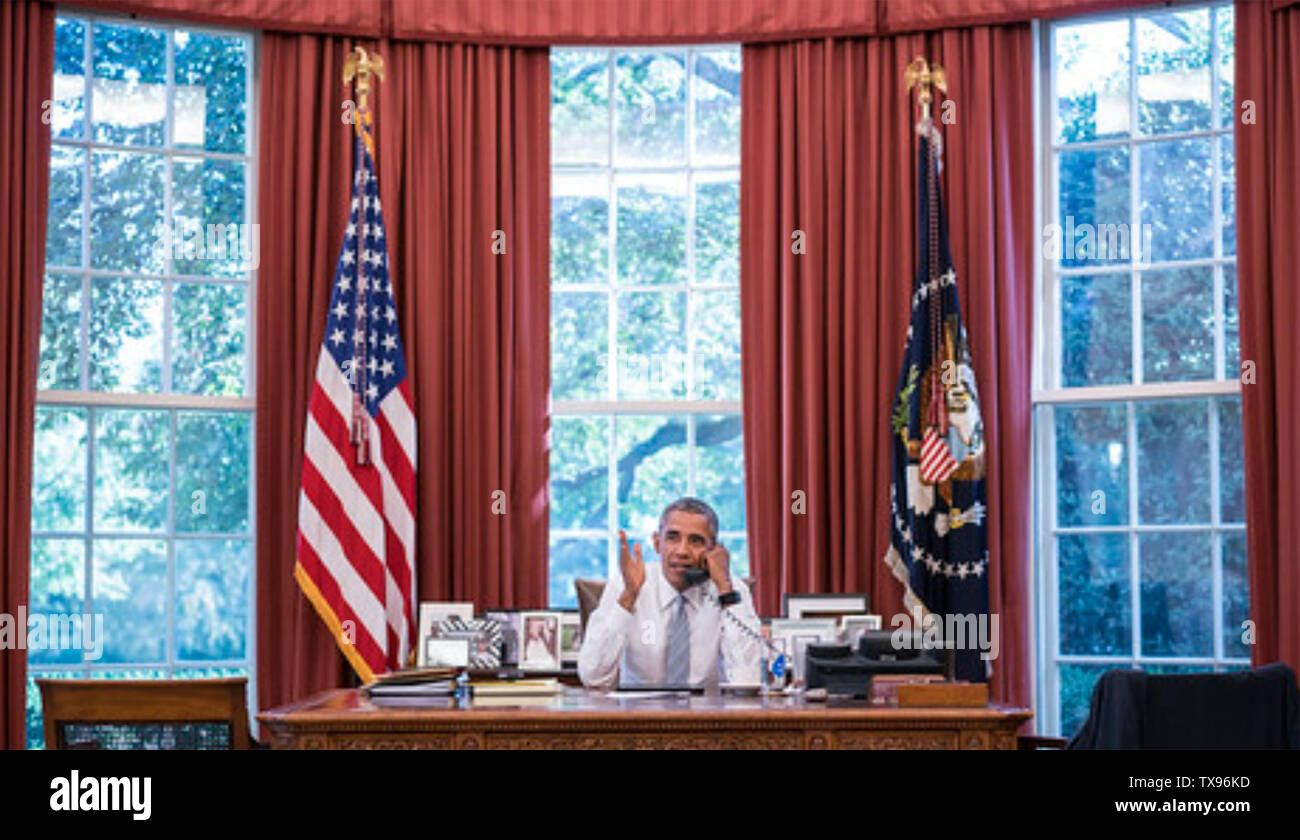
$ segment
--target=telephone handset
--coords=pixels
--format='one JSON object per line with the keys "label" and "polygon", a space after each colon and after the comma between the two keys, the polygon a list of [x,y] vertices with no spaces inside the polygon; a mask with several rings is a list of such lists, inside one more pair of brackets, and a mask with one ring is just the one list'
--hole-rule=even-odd
{"label": "telephone handset", "polygon": [[[698,565],[686,569],[684,573],[684,579],[687,586],[690,587],[701,585],[709,581],[711,577],[709,568],[707,552],[701,555]],[[710,551],[719,544],[715,541],[710,546]]]}
{"label": "telephone handset", "polygon": [[684,578],[687,586],[696,586],[706,583],[710,578],[706,560],[705,564],[688,568],[684,573]]}

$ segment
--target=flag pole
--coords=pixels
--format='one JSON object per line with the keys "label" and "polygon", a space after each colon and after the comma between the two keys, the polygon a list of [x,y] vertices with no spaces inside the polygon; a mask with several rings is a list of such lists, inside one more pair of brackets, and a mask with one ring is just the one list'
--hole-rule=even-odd
{"label": "flag pole", "polygon": [[[368,387],[369,337],[369,289],[365,277],[364,266],[367,255],[364,245],[368,232],[366,223],[362,222],[361,230],[357,232],[355,260],[357,305],[352,374],[353,397],[350,439],[356,447],[357,464],[369,464],[369,424],[366,417],[365,396]],[[374,158],[373,115],[369,106],[373,79],[383,80],[384,63],[381,55],[369,53],[363,48],[357,45],[345,60],[342,73],[345,86],[355,80],[356,108],[353,124],[358,144],[364,144],[370,160]],[[370,176],[359,149],[354,158],[362,168],[353,177]]]}

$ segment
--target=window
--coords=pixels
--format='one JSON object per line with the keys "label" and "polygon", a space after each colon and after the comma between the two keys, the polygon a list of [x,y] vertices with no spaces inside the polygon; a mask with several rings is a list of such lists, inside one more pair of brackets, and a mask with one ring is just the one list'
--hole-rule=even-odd
{"label": "window", "polygon": [[28,743],[43,743],[36,676],[70,676],[156,678],[252,674],[253,573],[252,450],[253,415],[250,269],[256,268],[257,242],[252,203],[253,42],[248,34],[60,14],[57,20],[48,229],[34,462],[30,614],[103,617],[99,645],[88,623],[80,646],[29,650]]}
{"label": "window", "polygon": [[1250,665],[1242,624],[1248,613],[1235,266],[1232,6],[1217,4],[1056,23],[1044,28],[1043,60],[1051,75],[1044,105],[1044,227],[1035,420],[1040,600],[1040,715],[1046,730],[1070,736],[1083,722],[1097,675],[1116,666],[1159,672],[1229,670]]}
{"label": "window", "polygon": [[715,506],[736,574],[747,574],[739,353],[739,48],[552,50],[552,370],[550,602],[555,607],[575,605],[574,577],[605,577],[617,569],[618,528],[648,544],[663,505],[682,494],[698,495]]}

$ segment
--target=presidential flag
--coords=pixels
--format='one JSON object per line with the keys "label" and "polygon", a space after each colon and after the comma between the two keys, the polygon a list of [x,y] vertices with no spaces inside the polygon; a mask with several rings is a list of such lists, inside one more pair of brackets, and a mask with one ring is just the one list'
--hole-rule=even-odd
{"label": "presidential flag", "polygon": [[[892,469],[890,546],[885,561],[904,588],[904,603],[910,611],[933,614],[945,630],[971,628],[965,620],[958,624],[948,617],[975,617],[988,613],[988,564],[986,518],[986,455],[978,393],[958,300],[956,281],[938,180],[942,142],[936,126],[927,116],[918,127],[917,231],[918,257],[902,366],[891,414]],[[947,632],[944,641],[961,643],[956,655],[958,679],[985,680],[986,664],[979,657],[977,633],[955,639]]]}
{"label": "presidential flag", "polygon": [[362,123],[356,143],[351,208],[335,273],[324,338],[308,408],[298,526],[296,580],[334,636],[343,653],[364,682],[406,664],[414,635],[412,604],[414,597],[416,422],[389,272],[384,226],[374,168],[372,136],[368,120]]}

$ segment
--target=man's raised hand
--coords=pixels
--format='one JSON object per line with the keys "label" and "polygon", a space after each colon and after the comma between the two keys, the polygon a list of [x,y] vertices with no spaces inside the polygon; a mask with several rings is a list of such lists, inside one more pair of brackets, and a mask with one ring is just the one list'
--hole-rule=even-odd
{"label": "man's raised hand", "polygon": [[635,544],[635,557],[629,547],[625,531],[619,530],[619,536],[621,545],[619,562],[624,584],[624,589],[618,600],[621,606],[629,612],[633,612],[635,603],[646,577],[645,567],[642,558],[642,548],[640,543]]}

